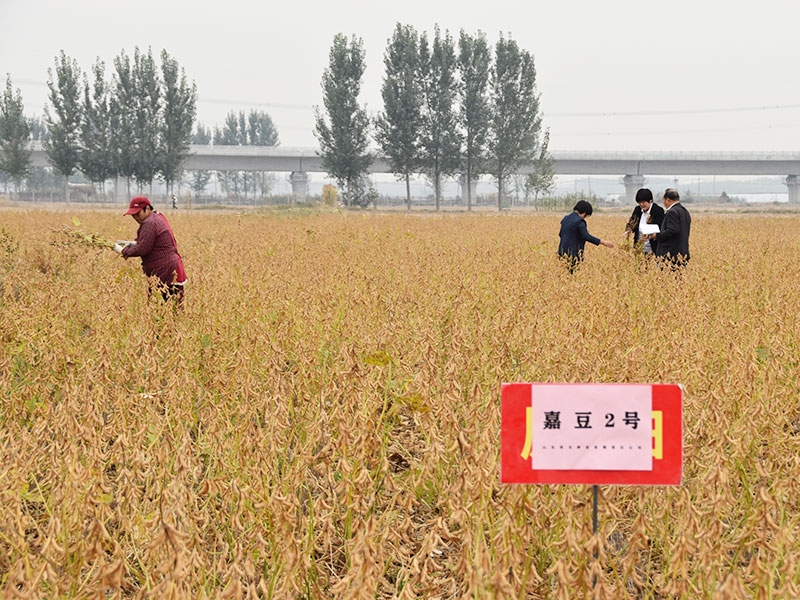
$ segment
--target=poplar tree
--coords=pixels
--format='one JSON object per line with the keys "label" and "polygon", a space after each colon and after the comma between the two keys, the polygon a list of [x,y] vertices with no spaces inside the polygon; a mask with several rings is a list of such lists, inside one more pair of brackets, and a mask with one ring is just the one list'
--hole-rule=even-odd
{"label": "poplar tree", "polygon": [[59,57],[55,58],[55,70],[48,68],[49,105],[44,106],[45,119],[50,136],[43,141],[43,147],[50,162],[64,176],[66,203],[70,201],[69,179],[76,171],[80,163],[81,148],[80,141],[82,114],[81,91],[81,72],[76,60],[68,58],[62,49]]}
{"label": "poplar tree", "polygon": [[[246,145],[246,130],[240,129],[240,124],[245,123],[244,111],[237,113],[229,110],[222,128],[215,127],[214,140],[215,145],[230,146]],[[240,171],[226,171],[217,172],[219,177],[221,174],[220,182],[223,189],[228,195],[232,194],[238,194],[242,178]]]}
{"label": "poplar tree", "polygon": [[365,108],[359,106],[358,101],[365,64],[365,53],[362,39],[354,35],[349,44],[346,36],[340,33],[335,35],[329,56],[329,64],[324,73],[321,84],[326,117],[317,106],[315,113],[316,123],[314,132],[320,144],[322,165],[330,177],[334,178],[343,190],[346,207],[355,202],[362,204],[369,201],[363,182],[374,157],[368,151],[370,122]]}
{"label": "poplar tree", "polygon": [[136,147],[137,143],[136,134],[136,92],[130,58],[123,51],[114,60],[115,69],[112,81],[112,94],[110,102],[111,139],[113,151],[114,176],[121,176],[126,178],[127,197],[131,197],[130,181],[136,172]]}
{"label": "poplar tree", "polygon": [[455,75],[456,63],[454,42],[449,33],[442,34],[436,25],[432,46],[428,44],[427,35],[423,34],[420,44],[420,60],[422,88],[422,132],[420,140],[421,152],[420,169],[429,179],[434,189],[434,199],[436,211],[440,208],[442,184],[442,178],[455,174],[459,167],[460,136],[457,125],[457,116],[454,109],[456,94]]}
{"label": "poplar tree", "polygon": [[[190,180],[190,188],[198,195],[202,194],[211,178],[211,170],[193,170]],[[209,145],[212,140],[212,133],[210,129],[206,127],[201,123],[198,123],[194,134],[192,138],[192,144],[199,145]]]}
{"label": "poplar tree", "polygon": [[[244,145],[246,141],[246,132],[240,131],[240,115],[233,111],[228,111],[226,118],[222,128],[215,128],[214,139],[215,145],[220,145],[233,146]],[[244,120],[244,116],[241,112],[241,119]]]}
{"label": "poplar tree", "polygon": [[156,65],[150,49],[145,55],[136,47],[132,72],[135,111],[134,130],[135,145],[134,162],[134,176],[140,187],[145,184],[150,185],[158,172],[161,161],[160,151],[162,147],[163,125],[163,116],[161,110],[161,87]]}
{"label": "poplar tree", "polygon": [[[248,145],[248,129],[247,120],[244,111],[239,111],[239,117],[238,130],[239,132],[241,145]],[[242,183],[242,189],[244,196],[245,201],[248,196],[248,191],[251,186],[253,178],[251,173],[247,171],[240,171],[239,173]]]}
{"label": "poplar tree", "polygon": [[13,180],[17,197],[19,195],[22,179],[27,176],[30,171],[30,157],[32,152],[30,143],[31,125],[24,115],[24,106],[20,90],[13,91],[11,77],[7,74],[6,87],[0,98],[0,171],[6,174]]}
{"label": "poplar tree", "polygon": [[495,47],[495,59],[491,75],[491,116],[489,142],[489,172],[495,177],[498,187],[498,210],[502,210],[505,180],[523,165],[531,162],[537,154],[541,124],[541,117],[539,113],[539,96],[536,89],[536,74],[533,57],[530,53],[520,48],[514,40],[503,38],[502,33]]}
{"label": "poplar tree", "polygon": [[216,128],[214,134],[214,143],[220,145],[238,145],[275,146],[279,145],[279,135],[271,116],[266,112],[258,110],[252,110],[247,114],[243,111],[236,112],[230,111],[227,115],[222,129]]}
{"label": "poplar tree", "polygon": [[458,68],[460,76],[458,86],[459,107],[458,118],[462,134],[461,166],[467,190],[467,211],[472,209],[472,188],[471,183],[483,170],[486,158],[487,141],[490,119],[488,89],[491,60],[489,47],[484,33],[478,32],[474,37],[461,30],[458,45]]}
{"label": "poplar tree", "polygon": [[251,110],[248,115],[247,122],[248,144],[258,146],[275,146],[279,145],[279,136],[278,131],[272,119],[268,113],[258,110]]}
{"label": "poplar tree", "polygon": [[[248,140],[251,145],[260,146],[277,146],[279,143],[279,138],[278,131],[272,119],[268,113],[258,110],[251,110],[248,115]],[[253,173],[253,181],[254,191],[260,190],[261,197],[264,197],[269,191],[271,185],[274,180],[274,174],[261,171]]]}
{"label": "poplar tree", "polygon": [[533,163],[533,171],[526,176],[525,185],[527,191],[533,192],[534,204],[536,204],[540,196],[552,192],[555,188],[555,178],[554,161],[549,152],[549,141],[550,137],[549,130],[546,130],[541,143],[538,154]]}
{"label": "poplar tree", "polygon": [[159,170],[165,181],[168,193],[173,182],[179,178],[183,164],[190,153],[190,144],[196,113],[197,88],[194,82],[189,83],[184,70],[178,64],[165,50],[161,52],[161,66],[163,86],[163,115],[161,121],[163,125],[159,155],[161,159]]}
{"label": "poplar tree", "polygon": [[213,138],[212,131],[202,123],[198,123],[196,126],[195,132],[192,137],[191,142],[194,145],[210,145]]}
{"label": "poplar tree", "polygon": [[109,90],[105,80],[105,64],[98,59],[92,69],[94,80],[91,86],[87,78],[84,79],[84,93],[81,143],[82,147],[80,169],[93,183],[100,183],[103,190],[105,181],[115,175],[110,125],[110,105]]}
{"label": "poplar tree", "polygon": [[[38,192],[49,192],[51,199],[54,192],[60,185],[60,178],[56,178],[55,169],[50,169],[43,167],[31,167],[27,175],[25,184],[34,201]],[[30,140],[42,142],[50,136],[43,116],[35,116],[26,119],[30,127]]]}
{"label": "poplar tree", "polygon": [[407,209],[411,209],[410,177],[420,167],[420,141],[423,123],[421,111],[423,100],[420,76],[419,37],[413,26],[397,23],[391,39],[387,40],[387,47],[384,53],[384,77],[381,91],[385,109],[375,118],[376,140],[387,159],[391,170],[399,180],[405,180]]}
{"label": "poplar tree", "polygon": [[42,141],[50,136],[49,135],[46,124],[43,118],[36,116],[27,119],[30,127],[31,134],[31,139],[37,141]]}

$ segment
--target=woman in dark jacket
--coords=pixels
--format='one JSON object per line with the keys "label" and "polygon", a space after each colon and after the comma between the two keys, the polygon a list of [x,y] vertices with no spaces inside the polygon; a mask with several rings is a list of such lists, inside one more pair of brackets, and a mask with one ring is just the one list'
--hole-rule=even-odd
{"label": "woman in dark jacket", "polygon": [[655,252],[655,245],[658,243],[654,240],[641,239],[641,225],[645,224],[656,225],[660,228],[663,222],[665,212],[663,208],[654,203],[652,191],[646,188],[642,188],[637,191],[636,198],[637,207],[635,207],[626,227],[626,235],[633,233],[633,243],[635,248],[640,241],[642,242],[641,248],[645,254],[651,254]]}
{"label": "woman in dark jacket", "polygon": [[559,256],[568,261],[570,272],[573,272],[583,257],[584,248],[586,241],[595,245],[601,245],[611,248],[615,247],[613,243],[593,236],[588,231],[585,218],[592,215],[593,210],[592,206],[588,201],[580,200],[575,205],[572,212],[562,219],[559,235],[560,241],[558,251]]}

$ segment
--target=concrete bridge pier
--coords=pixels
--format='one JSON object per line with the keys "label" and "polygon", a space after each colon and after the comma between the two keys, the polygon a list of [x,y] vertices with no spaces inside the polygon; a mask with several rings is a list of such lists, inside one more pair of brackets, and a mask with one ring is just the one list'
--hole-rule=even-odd
{"label": "concrete bridge pier", "polygon": [[625,188],[626,205],[631,205],[635,204],[636,193],[640,188],[644,187],[645,177],[642,175],[636,174],[638,175],[625,175],[622,180]]}
{"label": "concrete bridge pier", "polygon": [[800,204],[800,175],[790,175],[786,177],[785,182],[788,188],[788,200],[790,204]]}
{"label": "concrete bridge pier", "polygon": [[310,178],[307,172],[303,171],[292,171],[289,179],[292,186],[292,194],[295,200],[304,201],[306,200],[308,192],[308,186]]}
{"label": "concrete bridge pier", "polygon": [[[461,189],[461,199],[463,204],[466,205],[468,196],[468,193],[466,178],[466,174],[462,173],[459,177],[459,182]],[[469,190],[471,193],[469,196],[472,201],[472,205],[475,205],[476,201],[477,180],[473,179],[470,183]]]}

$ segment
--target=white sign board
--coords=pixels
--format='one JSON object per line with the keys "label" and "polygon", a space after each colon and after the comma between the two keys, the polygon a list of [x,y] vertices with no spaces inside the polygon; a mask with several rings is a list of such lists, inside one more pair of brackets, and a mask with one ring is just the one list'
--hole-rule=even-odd
{"label": "white sign board", "polygon": [[539,384],[533,387],[532,402],[532,468],[538,470],[615,470],[650,471],[653,467],[652,434],[652,394],[650,385],[620,384],[589,384],[579,385]]}

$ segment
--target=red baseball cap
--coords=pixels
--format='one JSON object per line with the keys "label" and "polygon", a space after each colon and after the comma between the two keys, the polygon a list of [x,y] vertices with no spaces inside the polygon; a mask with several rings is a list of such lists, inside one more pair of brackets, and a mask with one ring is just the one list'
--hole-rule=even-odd
{"label": "red baseball cap", "polygon": [[143,196],[138,196],[131,199],[129,209],[123,215],[133,215],[139,213],[143,208],[148,207],[152,207],[149,199]]}

